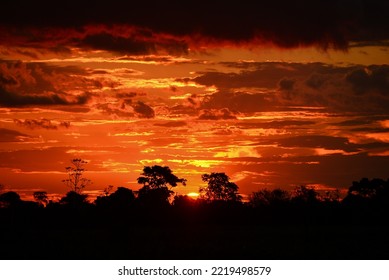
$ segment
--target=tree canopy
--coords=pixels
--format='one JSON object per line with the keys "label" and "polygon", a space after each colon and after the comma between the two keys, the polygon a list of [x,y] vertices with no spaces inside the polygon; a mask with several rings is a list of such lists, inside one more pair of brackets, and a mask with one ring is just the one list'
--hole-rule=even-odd
{"label": "tree canopy", "polygon": [[185,186],[186,184],[186,179],[177,177],[168,166],[162,166],[156,165],[152,166],[145,166],[141,175],[138,179],[138,183],[144,185],[138,192],[138,198],[147,204],[154,204],[154,205],[162,203],[163,204],[169,203],[169,198],[173,193],[172,188],[177,186],[179,182],[180,183]]}
{"label": "tree canopy", "polygon": [[363,178],[359,181],[354,181],[348,191],[348,195],[353,196],[357,196],[357,197],[374,199],[378,197],[384,197],[389,198],[389,180],[386,181],[382,179],[377,179],[377,178],[370,180],[367,178]]}
{"label": "tree canopy", "polygon": [[151,189],[155,189],[163,187],[176,187],[178,183],[186,185],[186,179],[177,177],[168,166],[163,166],[155,165],[153,166],[145,166],[141,175],[138,179],[138,183],[143,185],[144,188]]}
{"label": "tree canopy", "polygon": [[209,174],[202,174],[202,180],[208,184],[207,187],[201,188],[199,189],[201,198],[212,201],[241,201],[241,197],[238,193],[238,186],[234,183],[229,181],[230,178],[224,173],[213,173]]}

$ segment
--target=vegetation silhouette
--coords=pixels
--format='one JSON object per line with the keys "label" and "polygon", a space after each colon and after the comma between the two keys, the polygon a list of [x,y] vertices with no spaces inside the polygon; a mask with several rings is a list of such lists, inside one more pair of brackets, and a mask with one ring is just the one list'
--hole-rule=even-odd
{"label": "vegetation silhouette", "polygon": [[224,173],[213,173],[209,174],[202,174],[202,180],[207,183],[207,187],[199,188],[200,197],[206,200],[213,201],[241,201],[242,197],[238,193],[238,186],[234,183],[229,181],[230,178]]}
{"label": "vegetation silhouette", "polygon": [[169,205],[169,199],[174,193],[171,189],[175,187],[180,183],[185,186],[186,184],[186,179],[182,178],[178,178],[172,171],[169,167],[165,166],[153,165],[155,166],[145,166],[141,175],[137,180],[139,184],[143,185],[138,192],[138,197],[139,201],[142,205],[156,207],[164,207]]}
{"label": "vegetation silhouette", "polygon": [[73,191],[79,194],[81,193],[86,186],[92,183],[90,179],[83,177],[83,175],[85,171],[84,166],[88,162],[78,158],[76,158],[71,160],[71,166],[69,166],[65,168],[68,175],[67,179],[64,179],[62,182],[66,185]]}
{"label": "vegetation silhouette", "polygon": [[271,190],[265,189],[255,192],[252,193],[249,199],[250,202],[249,202],[252,207],[263,207],[274,206],[279,207],[281,206],[289,203],[291,196],[291,194],[287,191],[277,188],[278,189]]}
{"label": "vegetation silhouette", "polygon": [[59,203],[62,205],[73,208],[80,208],[84,207],[89,204],[87,200],[88,195],[79,193],[75,191],[69,191],[65,196],[60,199]]}
{"label": "vegetation silhouette", "polygon": [[48,197],[47,192],[43,191],[37,191],[33,193],[34,200],[40,205],[42,206],[46,206],[47,205],[49,201]]}
{"label": "vegetation silhouette", "polygon": [[[102,208],[121,209],[131,208],[135,200],[135,196],[133,191],[130,189],[123,187],[118,187],[116,191],[110,194],[106,193],[106,191],[104,196],[98,196],[94,202],[94,204],[98,207]],[[114,187],[112,186],[111,190]]]}
{"label": "vegetation silhouette", "polygon": [[20,195],[13,191],[9,191],[9,192],[2,193],[0,196],[0,206],[5,208],[14,207],[18,206],[22,201],[20,197]]}
{"label": "vegetation silhouette", "polygon": [[389,245],[386,241],[389,233],[389,222],[387,218],[389,211],[389,180],[364,178],[351,184],[345,197],[341,198],[340,191],[322,191],[309,186],[300,186],[291,191],[280,189],[264,189],[254,192],[244,201],[239,193],[239,187],[224,173],[203,174],[202,179],[208,185],[199,188],[200,197],[196,200],[186,195],[179,195],[172,190],[179,184],[186,185],[186,179],[177,177],[168,166],[145,166],[138,182],[142,187],[137,191],[122,187],[107,186],[95,199],[82,192],[86,185],[81,183],[84,173],[85,160],[77,159],[81,166],[70,169],[72,190],[58,200],[49,200],[46,192],[40,191],[33,194],[35,201],[23,201],[18,193],[11,191],[0,193],[0,257],[6,259],[235,259],[389,259]]}

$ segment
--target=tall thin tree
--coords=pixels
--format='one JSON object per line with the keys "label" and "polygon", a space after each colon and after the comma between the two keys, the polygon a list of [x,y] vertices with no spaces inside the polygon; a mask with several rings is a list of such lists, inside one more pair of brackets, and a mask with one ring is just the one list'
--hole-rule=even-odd
{"label": "tall thin tree", "polygon": [[85,171],[86,171],[84,167],[88,162],[79,158],[76,158],[71,160],[71,166],[66,167],[66,171],[68,176],[67,179],[62,180],[62,182],[66,185],[73,191],[79,194],[82,193],[83,189],[87,186],[93,182],[89,179],[83,177]]}

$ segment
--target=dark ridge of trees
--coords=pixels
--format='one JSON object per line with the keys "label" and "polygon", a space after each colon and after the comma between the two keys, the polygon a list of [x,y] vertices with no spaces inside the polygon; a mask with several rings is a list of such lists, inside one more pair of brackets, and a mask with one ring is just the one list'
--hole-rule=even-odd
{"label": "dark ridge of trees", "polygon": [[290,202],[291,196],[290,192],[277,188],[278,189],[271,190],[265,189],[258,191],[252,193],[249,198],[249,205],[253,207],[258,207],[279,206],[286,205]]}
{"label": "dark ridge of trees", "polygon": [[201,176],[208,186],[199,190],[201,195],[197,200],[185,195],[176,195],[173,190],[179,183],[185,185],[186,179],[177,177],[169,167],[154,166],[145,167],[137,182],[143,186],[137,191],[122,187],[107,186],[93,202],[79,187],[78,191],[71,190],[58,201],[49,200],[46,191],[34,192],[35,202],[23,201],[15,191],[0,193],[0,258],[30,259],[43,258],[102,259],[198,259],[343,259],[370,259],[389,258],[389,245],[386,241],[389,233],[389,180],[364,178],[352,183],[345,198],[341,199],[339,190],[323,192],[309,186],[300,186],[291,191],[280,189],[264,189],[253,192],[246,201],[242,201],[238,186],[224,173],[212,173]]}
{"label": "dark ridge of trees", "polygon": [[389,198],[389,179],[386,181],[382,179],[378,179],[376,178],[371,180],[364,178],[359,181],[354,181],[348,191],[347,197],[346,198],[350,200],[356,199],[363,200],[370,200],[376,202],[376,203],[387,202]]}
{"label": "dark ridge of trees", "polygon": [[60,199],[59,204],[67,207],[76,208],[81,208],[86,206],[89,205],[88,200],[87,202],[88,195],[79,193],[75,191],[69,191],[65,196]]}
{"label": "dark ridge of trees", "polygon": [[22,203],[22,201],[20,197],[17,193],[13,191],[9,191],[9,192],[2,193],[0,196],[0,206],[4,208],[16,207]]}
{"label": "dark ridge of trees", "polygon": [[130,189],[123,187],[118,187],[116,191],[110,194],[106,193],[106,191],[104,196],[98,196],[94,202],[94,203],[98,208],[102,208],[107,209],[105,208],[118,209],[125,209],[130,208],[134,204],[135,198],[134,192]]}

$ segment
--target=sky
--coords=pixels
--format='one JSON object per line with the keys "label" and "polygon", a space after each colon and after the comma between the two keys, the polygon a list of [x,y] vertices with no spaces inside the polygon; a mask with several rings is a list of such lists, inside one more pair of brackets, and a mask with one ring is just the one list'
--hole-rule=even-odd
{"label": "sky", "polygon": [[261,189],[281,188],[290,190],[299,185],[315,186],[318,190],[347,189],[353,181],[363,177],[388,179],[389,160],[389,2],[376,0],[336,1],[241,1],[237,2],[211,1],[111,1],[103,3],[24,1],[13,0],[2,3],[2,15],[0,19],[0,183],[8,190],[16,191],[27,198],[35,191],[45,191],[53,195],[62,195],[70,190],[60,181],[66,178],[65,168],[73,158],[81,158],[87,161],[85,176],[93,181],[84,192],[96,196],[109,185],[138,189],[137,179],[145,166],[158,165],[169,166],[177,176],[188,179],[187,185],[174,189],[180,194],[195,192],[202,186],[201,174],[213,172],[225,172],[239,187],[244,196]]}

